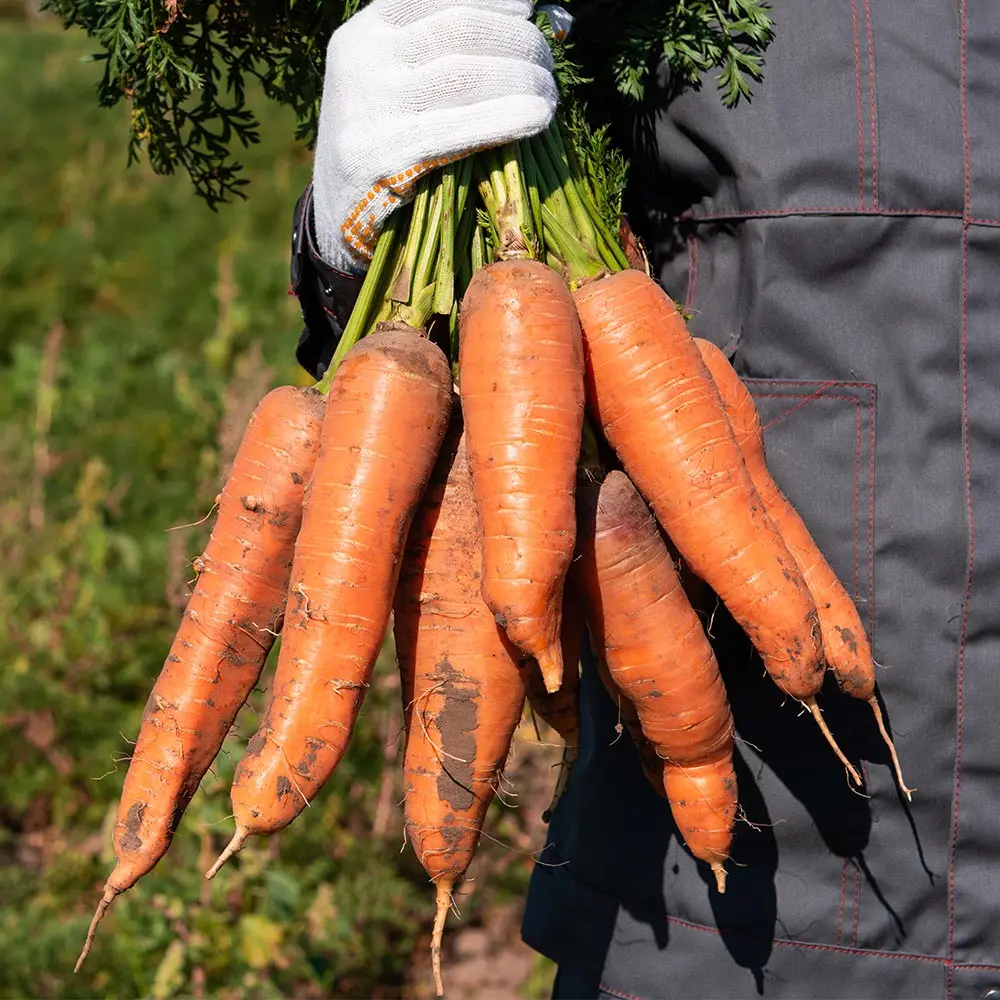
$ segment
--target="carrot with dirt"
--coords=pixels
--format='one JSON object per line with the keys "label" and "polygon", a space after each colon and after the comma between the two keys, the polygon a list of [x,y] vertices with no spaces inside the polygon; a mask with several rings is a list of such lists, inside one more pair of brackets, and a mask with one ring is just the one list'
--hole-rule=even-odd
{"label": "carrot with dirt", "polygon": [[696,339],[696,344],[718,388],[726,414],[741,449],[751,477],[768,514],[799,566],[817,606],[826,662],[843,692],[870,705],[882,737],[887,745],[900,789],[910,799],[913,790],[906,786],[894,744],[887,730],[875,691],[875,669],[871,649],[856,606],[816,544],[803,520],[775,482],[767,466],[762,425],[752,396],[720,349],[708,341]]}
{"label": "carrot with dirt", "polygon": [[535,260],[503,260],[476,272],[465,294],[460,315],[460,391],[467,429],[469,460],[483,536],[483,596],[510,639],[539,664],[547,691],[559,689],[563,671],[560,635],[564,581],[573,552],[575,537],[574,493],[584,408],[583,355],[579,322],[568,287],[557,273]]}
{"label": "carrot with dirt", "polygon": [[686,596],[656,522],[626,474],[614,470],[600,486],[581,491],[580,559],[589,627],[595,647],[605,659],[610,679],[634,707],[644,734],[660,759],[663,784],[678,830],[693,855],[711,866],[719,892],[725,892],[726,870],[737,808],[737,786],[733,763],[733,722],[718,664],[701,623]]}
{"label": "carrot with dirt", "polygon": [[387,628],[406,535],[440,448],[451,406],[451,372],[442,350],[407,327],[389,327],[367,336],[348,352],[331,380],[316,465],[304,499],[302,524],[295,548],[281,648],[266,714],[237,768],[231,793],[236,833],[208,874],[210,878],[254,834],[271,834],[285,827],[309,804],[336,767],[344,753]]}
{"label": "carrot with dirt", "polygon": [[682,317],[662,288],[640,271],[628,270],[581,285],[575,296],[583,330],[586,361],[588,411],[615,450],[627,472],[691,570],[712,588],[759,651],[767,672],[783,692],[805,704],[856,785],[861,776],[843,754],[826,725],[816,699],[825,673],[817,609],[801,572],[766,513],[725,414],[719,394]]}
{"label": "carrot with dirt", "polygon": [[486,812],[494,797],[525,702],[523,657],[504,635],[482,597],[479,529],[461,416],[454,407],[452,423],[433,476],[410,531],[394,604],[394,632],[402,684],[407,733],[404,763],[405,835],[435,886],[437,904],[432,943],[432,962],[438,994],[442,995],[441,942],[454,887],[467,871],[478,844]]}
{"label": "carrot with dirt", "polygon": [[77,965],[78,970],[91,946],[96,927],[113,899],[132,886],[164,856],[185,810],[254,686],[282,624],[295,539],[300,525],[303,494],[316,460],[325,400],[316,391],[285,386],[271,391],[259,404],[249,422],[218,503],[218,514],[208,545],[194,565],[199,576],[166,661],[150,695],[123,788],[113,835],[116,865],[107,882]]}

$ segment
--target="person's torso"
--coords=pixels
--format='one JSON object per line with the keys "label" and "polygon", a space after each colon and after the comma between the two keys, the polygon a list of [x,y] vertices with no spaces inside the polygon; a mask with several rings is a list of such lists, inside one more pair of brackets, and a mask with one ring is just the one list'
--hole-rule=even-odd
{"label": "person's torso", "polygon": [[[1000,321],[1000,7],[936,0],[833,0],[819,4],[774,3],[776,37],[751,104],[727,111],[708,80],[699,93],[685,92],[636,125],[634,181],[643,215],[633,214],[663,284],[691,315],[691,332],[722,345],[751,389],[765,425],[769,465],[856,602],[872,640],[879,686],[907,780],[917,790],[911,805],[899,796],[871,711],[828,686],[821,697],[827,720],[851,759],[865,763],[864,794],[854,792],[812,721],[779,693],[722,611],[712,628],[736,719],[740,811],[725,897],[679,844],[667,807],[645,786],[630,744],[616,738],[614,708],[592,676],[584,686],[584,751],[552,825],[549,848],[536,874],[524,932],[528,941],[566,964],[600,964],[604,986],[632,996],[979,997],[1000,985]],[[551,925],[566,909],[574,911],[561,929]]]}

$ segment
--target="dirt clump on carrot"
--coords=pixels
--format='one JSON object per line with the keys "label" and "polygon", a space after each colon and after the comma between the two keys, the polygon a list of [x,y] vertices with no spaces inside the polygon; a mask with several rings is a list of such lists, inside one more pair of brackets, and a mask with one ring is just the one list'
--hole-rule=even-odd
{"label": "dirt clump on carrot", "polygon": [[199,576],[166,660],[148,699],[123,788],[113,836],[116,859],[76,967],[80,968],[93,940],[95,929],[111,901],[154,867],[167,851],[183,814],[257,680],[282,624],[293,550],[300,522],[304,488],[316,462],[325,400],[314,390],[286,386],[271,391],[258,405],[247,426],[226,483],[218,499],[218,512],[208,545],[195,564]]}
{"label": "dirt clump on carrot", "polygon": [[533,260],[509,260],[496,263],[474,274],[463,299],[460,320],[460,391],[468,438],[469,461],[483,538],[483,596],[499,622],[521,651],[537,660],[548,691],[559,688],[563,669],[560,639],[563,587],[575,543],[574,495],[584,409],[583,352],[579,320],[566,282],[550,268]]}
{"label": "dirt clump on carrot", "polygon": [[330,387],[317,462],[303,502],[303,523],[295,549],[281,649],[267,712],[236,771],[231,795],[237,832],[212,869],[210,876],[254,834],[270,834],[287,826],[309,803],[336,768],[346,748],[386,630],[409,525],[433,467],[447,425],[451,404],[451,373],[441,349],[412,331],[391,329],[368,335],[346,355]]}
{"label": "dirt clump on carrot", "polygon": [[402,684],[407,735],[404,762],[404,808],[406,837],[436,887],[437,906],[432,941],[432,962],[439,995],[443,992],[441,973],[441,941],[455,886],[467,871],[479,841],[485,815],[495,793],[524,704],[523,657],[506,637],[483,599],[481,588],[481,542],[461,416],[456,406],[448,436],[410,532],[394,604],[394,633]]}

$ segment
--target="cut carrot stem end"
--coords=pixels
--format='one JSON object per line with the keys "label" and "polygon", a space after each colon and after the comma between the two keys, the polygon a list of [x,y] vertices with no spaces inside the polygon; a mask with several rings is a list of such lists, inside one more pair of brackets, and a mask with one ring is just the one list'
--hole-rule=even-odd
{"label": "cut carrot stem end", "polygon": [[206,879],[212,880],[224,864],[235,854],[241,851],[250,835],[250,831],[238,826],[233,838],[210,869],[206,873]]}
{"label": "cut carrot stem end", "polygon": [[717,889],[720,894],[725,894],[727,875],[724,866],[722,862],[713,862],[711,868],[715,877]]}
{"label": "cut carrot stem end", "polygon": [[74,974],[78,973],[92,946],[97,928],[111,903],[122,891],[106,885],[103,896],[98,905],[89,927],[84,945],[74,967]]}
{"label": "cut carrot stem end", "polygon": [[817,723],[826,740],[848,772],[849,776],[857,786],[861,786],[862,780],[857,770],[843,753],[823,718],[822,713],[814,696],[803,700],[803,703],[808,709]]}
{"label": "cut carrot stem end", "polygon": [[454,877],[441,876],[436,883],[436,912],[433,928],[431,950],[433,974],[437,996],[442,997],[444,993],[441,965],[441,952],[444,928],[448,912],[452,904],[452,892],[455,882]]}
{"label": "cut carrot stem end", "polygon": [[916,789],[909,788],[905,783],[894,743],[889,734],[885,725],[883,716],[877,697],[873,694],[867,700],[873,711],[880,732],[889,750],[897,781],[900,789],[906,797],[908,801],[912,801],[912,794]]}

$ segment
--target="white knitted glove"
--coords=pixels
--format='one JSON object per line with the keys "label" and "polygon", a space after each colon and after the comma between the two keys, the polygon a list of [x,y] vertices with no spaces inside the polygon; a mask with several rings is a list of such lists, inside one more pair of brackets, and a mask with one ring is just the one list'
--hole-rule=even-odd
{"label": "white knitted glove", "polygon": [[328,47],[325,79],[314,165],[314,214],[317,249],[330,266],[352,274],[366,269],[381,227],[389,213],[412,196],[415,183],[422,174],[474,151],[530,136],[543,130],[554,116],[557,100],[550,50],[540,31],[529,20],[532,0],[376,0],[333,33]]}

